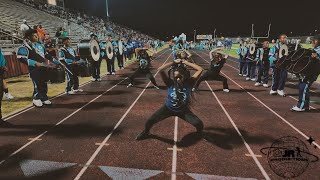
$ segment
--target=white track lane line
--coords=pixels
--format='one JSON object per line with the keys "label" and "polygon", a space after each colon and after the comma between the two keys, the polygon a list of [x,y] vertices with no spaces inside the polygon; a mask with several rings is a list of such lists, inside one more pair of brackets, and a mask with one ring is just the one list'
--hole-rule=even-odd
{"label": "white track lane line", "polygon": [[[115,85],[110,88],[109,89],[87,103],[83,106],[78,109],[63,119],[52,127],[49,129],[51,129],[59,125],[71,117],[75,114],[80,111],[87,106],[96,100],[101,97],[105,94],[113,89],[118,85],[127,79],[129,78],[126,78],[122,80]],[[21,151],[30,145],[34,142],[36,141],[48,132],[50,130],[47,130],[27,143],[17,150],[11,154],[5,159],[1,161],[0,160],[0,165],[6,161],[8,159]]]}
{"label": "white track lane line", "polygon": [[[252,97],[262,105],[274,114],[293,129],[301,135],[306,139],[309,139],[309,136],[308,136],[301,131],[288,121],[277,113],[255,96],[251,93],[247,91],[248,90],[244,88],[228,76],[225,73],[221,72],[224,76],[225,76],[235,84],[242,89],[246,91],[246,93],[250,95]],[[320,145],[318,144],[314,141],[313,144],[318,148],[316,149],[320,150]],[[202,57],[202,56],[195,52],[197,55],[203,59],[208,62],[207,60]],[[225,64],[229,66],[231,65]]]}
{"label": "white track lane line", "polygon": [[224,112],[228,118],[230,122],[241,138],[248,151],[253,159],[260,170],[265,179],[270,180],[270,178],[265,170],[262,166],[260,162],[257,158],[256,156],[249,145],[246,141],[241,133],[233,120],[223,105],[214,92],[211,87],[208,83],[209,82],[205,81],[210,90]]}
{"label": "white track lane line", "polygon": [[[120,119],[116,125],[115,125],[113,129],[103,141],[90,158],[74,179],[75,180],[79,180],[84,173],[85,173],[87,169],[91,164],[93,161],[97,156],[104,146],[104,144],[106,144],[114,132],[120,125],[137,102],[144,93],[148,87],[151,83],[151,81],[149,81],[149,82],[142,91],[139,95],[131,105]],[[171,53],[166,60],[163,64],[165,64],[171,56]],[[154,76],[155,77],[159,72],[158,70]]]}
{"label": "white track lane line", "polygon": [[[207,85],[214,97],[215,98],[222,109],[230,122],[242,140],[245,146],[256,164],[260,170],[262,174],[266,180],[270,180],[270,178],[265,170],[249,145],[246,141],[242,134],[241,133],[233,120],[230,115],[222,104],[221,102],[207,81],[205,81]],[[209,61],[208,61],[199,55],[198,53],[194,52],[196,54],[204,60],[209,63]]]}
{"label": "white track lane line", "polygon": [[[7,121],[21,114],[23,114],[23,113],[35,108],[33,105],[31,105],[25,108],[12,113],[8,115],[3,118],[4,121]],[[49,100],[53,100],[64,95],[65,95],[64,91],[63,93],[57,95],[49,99]],[[80,85],[79,87],[82,87],[93,82],[89,81],[87,82],[86,82]],[[154,59],[156,59],[160,57],[166,52],[169,50],[164,50],[164,52]],[[103,77],[107,76],[107,74],[106,74],[101,77]]]}
{"label": "white track lane line", "polygon": [[174,144],[173,148],[172,161],[172,169],[171,180],[176,180],[176,176],[177,172],[176,173],[177,165],[177,147],[178,131],[178,118],[176,115],[175,119],[174,134]]}
{"label": "white track lane line", "polygon": [[[105,94],[107,93],[116,87],[121,83],[125,81],[128,77],[120,81],[115,85],[110,88],[109,89],[87,103],[83,106],[78,109],[63,119],[52,127],[49,129],[51,129],[59,125],[71,117],[75,114],[80,111],[87,106],[101,97]],[[11,154],[6,158],[0,161],[0,165],[4,163],[5,161],[18,153],[39,139],[47,133],[48,133],[49,130],[47,130],[33,139]],[[165,53],[162,53],[159,57],[163,54]],[[170,54],[169,57],[171,56]],[[90,83],[89,81],[88,83]]]}

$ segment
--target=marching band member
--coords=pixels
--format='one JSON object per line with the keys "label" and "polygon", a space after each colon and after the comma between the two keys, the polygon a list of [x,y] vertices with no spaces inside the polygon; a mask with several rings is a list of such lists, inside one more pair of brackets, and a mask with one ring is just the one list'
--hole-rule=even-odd
{"label": "marching band member", "polygon": [[[107,65],[108,75],[115,75],[115,64],[114,66],[115,58],[115,48],[113,48],[114,54],[112,58],[110,60],[108,57],[106,58],[107,62]],[[114,41],[112,40],[112,36],[109,34],[107,37],[107,42],[111,42],[114,47],[115,42],[114,44]]]}
{"label": "marching band member", "polygon": [[66,94],[69,95],[74,94],[77,92],[83,92],[83,90],[81,89],[79,89],[79,80],[77,72],[73,69],[75,69],[74,67],[76,64],[76,52],[71,46],[71,41],[69,37],[67,37],[62,39],[62,42],[64,46],[59,49],[59,61],[64,65],[66,70],[67,80]]}
{"label": "marching band member", "polygon": [[[263,87],[267,88],[269,87],[268,82],[270,65],[269,56],[269,52],[270,50],[268,41],[264,41],[263,43],[263,47],[258,49],[258,51],[256,55],[256,60],[258,68],[258,75],[257,80],[255,84],[255,86],[260,86],[262,83]],[[262,81],[262,77],[263,75],[263,79]]]}
{"label": "marching band member", "polygon": [[[256,57],[256,52],[253,54],[251,54],[249,48],[248,49],[246,58],[247,70],[247,75],[246,79],[247,81],[251,80],[252,81],[256,81],[255,77],[256,63],[255,61]],[[254,44],[255,43],[254,39],[251,39],[250,42],[250,44]]]}
{"label": "marching band member", "polygon": [[39,38],[38,37],[37,31],[33,29],[26,30],[25,36],[26,40],[24,40],[22,46],[18,48],[17,53],[17,59],[24,64],[28,65],[29,72],[34,86],[33,99],[33,104],[37,107],[41,107],[44,105],[49,105],[53,104],[49,100],[47,94],[48,90],[47,81],[44,77],[46,77],[46,73],[45,68],[52,68],[54,67],[45,60],[48,59],[56,64],[60,63],[53,59],[46,51],[44,46],[38,42]]}
{"label": "marching band member", "polygon": [[[177,116],[182,119],[194,126],[197,130],[197,134],[203,135],[203,122],[191,111],[189,106],[191,101],[191,90],[193,86],[202,73],[203,69],[199,66],[193,63],[183,60],[179,60],[181,61],[167,63],[159,68],[159,71],[162,79],[168,88],[168,93],[167,98],[165,104],[148,119],[145,125],[144,129],[136,138],[136,140],[140,140],[147,139],[150,135],[150,131],[153,125],[169,117],[173,116]],[[179,66],[174,70],[174,79],[168,78],[166,71],[169,67],[173,66],[174,63],[184,64]],[[184,65],[191,67],[197,71],[191,78],[188,71]]]}
{"label": "marching band member", "polygon": [[14,99],[14,98],[10,93],[6,82],[3,78],[3,83],[2,81],[3,85],[3,90],[5,99],[10,100]]}
{"label": "marching band member", "polygon": [[246,41],[244,41],[240,46],[238,50],[237,49],[237,53],[239,56],[240,65],[239,68],[240,68],[239,71],[239,75],[242,76],[247,76],[247,67],[246,56],[248,52],[248,48],[246,46]]}
{"label": "marching band member", "polygon": [[220,74],[220,72],[223,66],[226,62],[226,60],[228,57],[228,55],[221,51],[217,51],[220,50],[222,50],[222,48],[216,48],[218,49],[214,49],[209,53],[211,61],[210,69],[200,77],[198,81],[196,83],[192,91],[194,91],[198,89],[200,83],[205,80],[211,80],[222,81],[223,83],[223,91],[226,92],[230,92],[229,88],[228,87],[227,78],[226,78]]}
{"label": "marching band member", "polygon": [[287,77],[287,70],[284,68],[278,68],[276,67],[276,63],[279,59],[279,51],[281,46],[286,43],[287,36],[285,34],[281,34],[278,39],[279,40],[270,50],[269,54],[269,58],[272,70],[273,70],[272,75],[272,86],[270,92],[271,95],[273,95],[277,94],[281,96],[285,96],[285,94],[283,90],[284,88]]}
{"label": "marching band member", "polygon": [[[144,74],[153,84],[156,89],[159,89],[155,80],[155,79],[150,70],[151,62],[151,58],[147,52],[148,49],[146,48],[137,48],[135,49],[137,56],[138,54],[139,63],[139,67],[129,78],[129,82],[130,82],[128,86],[127,86],[128,88],[133,86],[134,84],[134,79],[137,75],[142,74]],[[153,56],[153,55],[154,54],[150,55]]]}
{"label": "marching band member", "polygon": [[311,56],[312,64],[311,72],[308,72],[307,75],[301,75],[302,78],[299,79],[299,85],[298,83],[299,91],[299,97],[298,104],[292,108],[290,109],[293,111],[299,112],[308,111],[310,107],[309,108],[310,100],[310,88],[312,85],[314,81],[316,81],[319,75],[320,70],[316,68],[320,68],[320,35],[315,35],[312,41],[312,44],[314,52]]}
{"label": "marching band member", "polygon": [[116,52],[117,62],[118,60],[118,65],[119,69],[123,69],[124,65],[124,64],[123,57],[124,59],[123,48],[122,50],[122,54],[120,54],[120,49],[118,48],[120,48],[118,44],[119,43],[121,42],[122,44],[122,49],[124,46],[124,44],[122,40],[120,39],[118,43],[116,41],[115,44],[116,42],[117,51],[114,52]]}
{"label": "marching band member", "polygon": [[101,42],[99,42],[97,35],[96,35],[92,33],[90,36],[92,40],[93,39],[96,40],[98,43],[101,51],[100,52],[100,59],[97,61],[91,61],[92,74],[92,78],[91,81],[101,81],[100,72],[100,70],[102,59],[105,55],[105,45]]}

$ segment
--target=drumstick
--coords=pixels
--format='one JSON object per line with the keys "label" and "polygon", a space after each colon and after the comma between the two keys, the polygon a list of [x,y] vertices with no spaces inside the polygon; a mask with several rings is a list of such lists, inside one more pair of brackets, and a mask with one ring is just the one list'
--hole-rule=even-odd
{"label": "drumstick", "polygon": [[72,76],[73,74],[64,64],[59,61],[60,65],[61,64]]}

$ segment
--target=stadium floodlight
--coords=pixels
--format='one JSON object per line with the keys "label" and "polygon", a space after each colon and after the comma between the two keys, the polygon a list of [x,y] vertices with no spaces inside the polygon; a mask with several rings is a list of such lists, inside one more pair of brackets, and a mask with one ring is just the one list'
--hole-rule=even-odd
{"label": "stadium floodlight", "polygon": [[269,24],[267,36],[263,37],[264,36],[259,37],[255,37],[254,34],[255,34],[254,31],[254,24],[252,24],[252,28],[250,29],[252,29],[251,34],[251,38],[253,39],[257,39],[258,42],[258,39],[269,38],[270,36],[271,24]]}
{"label": "stadium floodlight", "polygon": [[216,39],[216,27],[214,30],[214,42]]}
{"label": "stadium floodlight", "polygon": [[108,0],[106,0],[106,8],[107,18],[109,18],[109,16],[110,18],[109,13]]}

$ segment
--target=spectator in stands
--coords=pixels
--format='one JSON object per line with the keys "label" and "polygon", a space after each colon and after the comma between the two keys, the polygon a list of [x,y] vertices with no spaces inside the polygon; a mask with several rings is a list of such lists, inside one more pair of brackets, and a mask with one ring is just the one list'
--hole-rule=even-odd
{"label": "spectator in stands", "polygon": [[44,40],[46,33],[45,29],[43,28],[41,24],[40,23],[37,27],[37,31],[39,36],[39,41],[42,43],[44,43]]}
{"label": "spectator in stands", "polygon": [[56,54],[58,49],[56,48],[56,44],[53,42],[52,41],[50,37],[48,36],[50,35],[46,35],[45,38],[45,46],[46,50],[52,57],[56,57],[58,55]]}
{"label": "spectator in stands", "polygon": [[56,43],[61,44],[62,44],[62,27],[58,28],[55,35],[56,39]]}
{"label": "spectator in stands", "polygon": [[32,28],[28,25],[26,20],[24,18],[22,25],[21,23],[20,29],[23,35],[27,30],[31,29]]}

